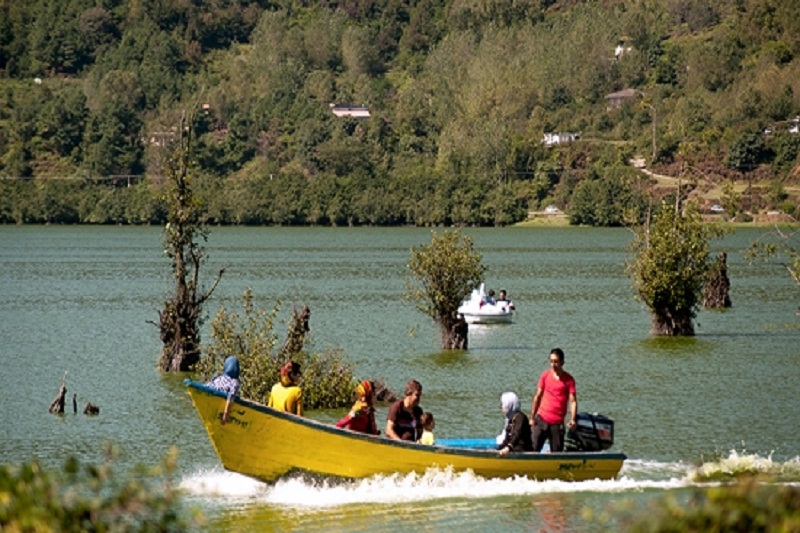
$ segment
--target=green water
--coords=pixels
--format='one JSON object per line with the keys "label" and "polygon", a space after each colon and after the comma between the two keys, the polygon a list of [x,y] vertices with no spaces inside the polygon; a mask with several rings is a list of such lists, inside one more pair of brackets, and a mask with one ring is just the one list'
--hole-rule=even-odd
{"label": "green water", "polygon": [[[314,347],[340,347],[353,359],[358,377],[381,378],[398,391],[410,377],[424,385],[423,407],[436,415],[438,437],[494,436],[502,426],[498,399],[504,390],[517,391],[527,409],[550,348],[560,345],[566,353],[566,367],[577,379],[580,410],[598,411],[616,420],[616,449],[629,457],[618,481],[574,484],[487,480],[435,471],[422,479],[382,479],[350,484],[287,480],[268,486],[223,471],[182,387],[181,376],[163,376],[154,368],[160,347],[154,321],[171,284],[159,228],[96,227],[0,227],[0,421],[5,433],[0,445],[0,464],[36,458],[53,467],[70,454],[96,462],[106,441],[122,447],[123,465],[156,464],[172,445],[180,447],[179,477],[190,504],[205,511],[214,530],[366,530],[409,526],[428,531],[540,530],[545,531],[605,530],[583,516],[586,508],[600,512],[629,497],[637,502],[694,485],[688,474],[696,464],[711,470],[752,466],[800,481],[798,434],[800,430],[800,331],[797,314],[800,291],[783,270],[746,263],[741,252],[764,230],[740,230],[713,246],[727,252],[733,307],[725,312],[700,310],[696,338],[656,339],[649,336],[649,314],[633,296],[624,268],[629,231],[576,228],[468,230],[488,267],[487,286],[507,289],[518,310],[513,325],[471,328],[469,352],[439,353],[435,326],[402,298],[410,248],[430,242],[429,229],[213,228],[207,247],[209,261],[204,271],[208,284],[219,267],[227,270],[207,309],[212,316],[221,304],[238,306],[241,293],[251,287],[259,307],[271,308],[276,299],[283,301],[281,332],[292,305],[309,304]],[[88,400],[101,407],[98,418],[79,415],[53,416],[47,410],[66,371],[69,398],[76,393],[79,411]],[[308,415],[329,420],[340,413],[312,413]]]}

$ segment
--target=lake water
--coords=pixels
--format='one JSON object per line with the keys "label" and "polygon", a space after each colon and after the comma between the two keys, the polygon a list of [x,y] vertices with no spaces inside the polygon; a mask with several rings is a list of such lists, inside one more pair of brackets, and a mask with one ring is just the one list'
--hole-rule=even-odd
{"label": "lake water", "polygon": [[[800,290],[782,269],[746,263],[742,251],[764,230],[742,229],[714,244],[714,251],[727,251],[733,308],[725,311],[699,311],[695,337],[683,339],[652,338],[647,310],[635,300],[624,267],[631,233],[621,229],[545,228],[468,229],[488,268],[487,286],[507,289],[518,310],[513,325],[471,326],[468,352],[439,352],[436,327],[403,298],[410,247],[430,243],[430,230],[409,228],[213,228],[207,246],[209,261],[203,272],[208,285],[219,267],[227,270],[206,310],[212,317],[222,303],[238,308],[243,291],[253,289],[258,307],[271,308],[277,299],[283,302],[278,333],[283,333],[292,305],[310,305],[313,348],[341,347],[354,363],[358,378],[382,379],[399,392],[410,377],[424,384],[423,407],[436,415],[436,437],[492,437],[502,428],[499,397],[504,390],[517,391],[526,411],[550,349],[559,345],[566,353],[566,367],[577,379],[580,410],[601,412],[615,420],[615,449],[629,456],[618,480],[574,483],[484,479],[436,470],[423,475],[331,483],[286,479],[269,486],[223,470],[181,384],[183,376],[162,375],[155,369],[161,342],[153,322],[171,285],[159,227],[0,227],[0,428],[0,463],[17,463],[35,458],[54,468],[70,455],[97,462],[107,441],[122,448],[121,466],[156,465],[173,444],[179,447],[178,479],[189,506],[202,509],[209,522],[203,529],[215,531],[316,530],[371,530],[413,526],[424,531],[603,531],[612,527],[586,514],[618,516],[617,506],[629,501],[637,506],[668,493],[682,495],[698,483],[692,475],[696,468],[709,472],[754,468],[783,481],[800,482],[800,331],[797,314]],[[69,400],[76,393],[79,410],[89,401],[102,409],[97,418],[72,413],[70,400],[64,417],[47,413],[66,371]],[[307,413],[331,421],[343,411]]]}

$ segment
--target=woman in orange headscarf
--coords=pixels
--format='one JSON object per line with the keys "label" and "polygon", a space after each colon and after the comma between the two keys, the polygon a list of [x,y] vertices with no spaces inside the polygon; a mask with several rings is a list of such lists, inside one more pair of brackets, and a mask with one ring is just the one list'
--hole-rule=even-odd
{"label": "woman in orange headscarf", "polygon": [[373,404],[373,385],[371,381],[365,380],[358,384],[356,388],[356,393],[358,398],[347,415],[336,423],[336,427],[349,429],[353,431],[374,435],[381,434],[377,429]]}

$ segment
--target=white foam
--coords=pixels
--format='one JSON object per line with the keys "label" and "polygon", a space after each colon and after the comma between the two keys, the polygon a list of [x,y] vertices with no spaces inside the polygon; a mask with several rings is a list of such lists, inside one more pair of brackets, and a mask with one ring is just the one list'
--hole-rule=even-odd
{"label": "white foam", "polygon": [[237,498],[251,498],[265,491],[268,487],[263,482],[235,473],[222,470],[213,469],[200,471],[185,477],[179,484],[180,488],[190,494],[199,496]]}
{"label": "white foam", "polygon": [[728,456],[704,463],[698,467],[692,469],[689,474],[692,479],[701,479],[732,477],[742,474],[764,474],[775,477],[787,477],[796,480],[800,475],[800,456],[796,457],[785,462],[777,462],[773,460],[772,454],[766,457],[755,454],[750,454],[745,451],[741,453],[731,449]]}
{"label": "white foam", "polygon": [[346,481],[336,480],[318,480],[301,477],[282,478],[273,484],[267,484],[233,473],[221,471],[202,471],[187,477],[180,482],[180,487],[191,495],[212,499],[245,500],[291,507],[316,508],[365,503],[391,504],[453,498],[487,498],[499,496],[578,492],[615,492],[646,488],[670,488],[682,484],[680,480],[654,481],[643,481],[624,476],[616,480],[591,480],[579,482],[571,482],[554,480],[540,481],[519,477],[504,479],[485,479],[468,472],[455,473],[449,469],[430,468],[422,475],[415,474],[382,476],[375,476],[361,480]]}
{"label": "white foam", "polygon": [[705,485],[709,476],[696,476],[698,471],[712,472],[716,469],[729,468],[733,465],[760,465],[761,470],[780,473],[793,472],[789,477],[797,480],[800,476],[800,457],[784,463],[773,463],[771,457],[762,457],[731,452],[729,457],[705,464],[698,468],[681,462],[673,463],[628,459],[617,479],[571,482],[554,480],[540,481],[523,477],[504,479],[486,479],[469,472],[456,473],[449,469],[430,468],[422,474],[376,476],[359,480],[341,480],[298,476],[282,478],[272,484],[263,483],[248,477],[218,469],[200,471],[185,477],[179,486],[191,496],[217,501],[250,503],[255,502],[297,508],[326,508],[363,503],[388,504],[458,498],[487,498],[505,496],[565,493],[629,492],[649,489],[668,490],[685,487]]}

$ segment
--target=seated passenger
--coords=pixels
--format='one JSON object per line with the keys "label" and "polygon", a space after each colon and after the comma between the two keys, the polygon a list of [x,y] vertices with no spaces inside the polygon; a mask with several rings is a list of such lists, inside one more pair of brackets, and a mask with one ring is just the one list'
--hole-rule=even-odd
{"label": "seated passenger", "polygon": [[235,356],[228,356],[224,363],[223,373],[211,379],[206,385],[227,394],[227,398],[224,410],[221,417],[221,425],[227,423],[234,396],[238,394],[240,385],[239,376],[240,371],[238,358]]}
{"label": "seated passenger", "polygon": [[501,433],[502,439],[499,443],[498,447],[500,455],[506,455],[511,452],[524,452],[533,451],[530,423],[527,416],[520,411],[520,401],[517,395],[513,392],[506,392],[501,395],[501,409],[505,416],[505,424],[503,433]]}
{"label": "seated passenger", "polygon": [[356,388],[356,392],[358,399],[354,404],[348,414],[336,423],[336,427],[349,429],[353,431],[374,435],[380,435],[375,419],[375,410],[373,404],[373,385],[371,381],[365,380],[358,384]]}
{"label": "seated passenger", "polygon": [[422,410],[419,406],[422,390],[421,384],[415,380],[410,380],[406,386],[404,398],[396,401],[390,408],[387,416],[386,435],[388,438],[396,440],[405,440],[415,442],[419,440],[421,436],[422,430],[421,420]]}
{"label": "seated passenger", "polygon": [[302,390],[298,385],[301,374],[301,364],[292,361],[288,361],[280,370],[280,381],[273,386],[271,390],[268,402],[268,406],[277,410],[295,414],[299,416],[303,416]]}
{"label": "seated passenger", "polygon": [[515,310],[515,307],[512,301],[508,300],[506,289],[502,289],[499,291],[499,295],[497,299],[497,305],[505,305],[510,310]]}
{"label": "seated passenger", "polygon": [[496,303],[494,290],[490,289],[487,296],[486,296],[485,300],[487,304],[495,305]]}
{"label": "seated passenger", "polygon": [[435,445],[435,438],[433,432],[435,428],[435,421],[431,412],[424,412],[420,419],[423,429],[421,437],[418,442],[425,445]]}

